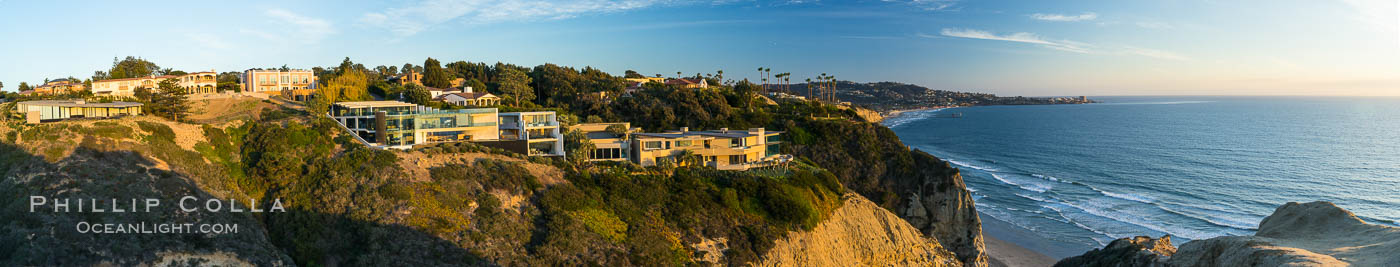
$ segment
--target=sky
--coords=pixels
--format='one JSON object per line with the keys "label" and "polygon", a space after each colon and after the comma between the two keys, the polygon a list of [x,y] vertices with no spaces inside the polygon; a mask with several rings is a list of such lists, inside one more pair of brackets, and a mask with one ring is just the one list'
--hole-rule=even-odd
{"label": "sky", "polygon": [[1183,95],[1309,95],[1400,96],[1400,0],[1331,0],[993,1],[949,0],[793,1],[581,0],[210,1],[50,1],[0,0],[0,83],[12,93],[21,81],[35,85],[47,78],[86,77],[111,66],[113,57],[138,56],[168,68],[189,71],[237,71],[261,67],[331,67],[347,57],[366,66],[420,64],[429,56],[443,61],[502,62],[528,66],[550,63],[576,67],[591,66],[618,75],[629,69],[645,74],[710,73],[723,69],[726,79],[756,79],[758,66],[792,74],[793,82],[827,72],[838,79],[862,82],[895,81],[939,89],[1030,96]]}

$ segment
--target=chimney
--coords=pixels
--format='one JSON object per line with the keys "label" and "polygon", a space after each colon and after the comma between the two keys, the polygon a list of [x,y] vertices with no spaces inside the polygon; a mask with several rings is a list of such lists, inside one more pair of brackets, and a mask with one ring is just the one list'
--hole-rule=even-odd
{"label": "chimney", "polygon": [[679,130],[682,133],[687,133],[688,131],[688,127],[680,127]]}
{"label": "chimney", "polygon": [[728,128],[721,128],[720,127],[719,132],[726,133],[728,132]]}
{"label": "chimney", "polygon": [[763,135],[765,131],[765,129],[763,128],[749,128],[748,131],[751,134],[759,135]]}
{"label": "chimney", "polygon": [[464,86],[462,90],[463,93],[473,93],[473,88],[470,86]]}

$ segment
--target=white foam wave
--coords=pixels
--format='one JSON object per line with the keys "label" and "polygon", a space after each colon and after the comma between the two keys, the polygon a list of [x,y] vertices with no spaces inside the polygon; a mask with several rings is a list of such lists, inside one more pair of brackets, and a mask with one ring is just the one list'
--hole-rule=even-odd
{"label": "white foam wave", "polygon": [[1076,203],[1062,202],[1061,204],[1083,211],[1086,213],[1104,218],[1145,228],[1151,230],[1176,236],[1185,237],[1189,239],[1205,239],[1218,236],[1218,234],[1207,233],[1193,230],[1183,229],[1170,230],[1163,226],[1141,219],[1142,216],[1127,214],[1121,211],[1108,211],[1112,208],[1103,208],[1093,206],[1094,202],[1077,204]]}
{"label": "white foam wave", "polygon": [[1121,199],[1150,204],[1154,203],[1156,200],[1156,198],[1148,196],[1141,195],[1129,193],[1117,193],[1106,191],[1099,190],[1095,189],[1105,196]]}
{"label": "white foam wave", "polygon": [[973,165],[954,160],[950,159],[946,159],[948,162],[958,166],[974,169],[984,171],[998,171],[998,169]]}
{"label": "white foam wave", "polygon": [[1031,176],[1051,181],[1058,182],[1066,183],[1070,183],[1072,182],[1062,180],[1055,177],[1046,175],[1038,174],[1031,174]]}
{"label": "white foam wave", "polygon": [[934,109],[914,111],[904,112],[894,116],[884,119],[882,124],[889,128],[894,128],[909,122],[921,120],[931,117],[938,111],[943,110],[944,109]]}
{"label": "white foam wave", "polygon": [[1242,218],[1231,218],[1210,216],[1194,215],[1189,212],[1180,211],[1165,207],[1160,207],[1165,211],[1175,214],[1204,221],[1214,225],[1245,230],[1258,230],[1257,225]]}

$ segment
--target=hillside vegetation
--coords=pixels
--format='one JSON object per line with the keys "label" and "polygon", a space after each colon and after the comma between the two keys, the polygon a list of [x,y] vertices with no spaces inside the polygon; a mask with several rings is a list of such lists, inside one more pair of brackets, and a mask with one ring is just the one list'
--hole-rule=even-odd
{"label": "hillside vegetation", "polygon": [[[759,262],[788,234],[815,230],[841,207],[848,189],[917,224],[912,225],[930,239],[915,242],[943,242],[929,258],[956,252],[959,261],[979,266],[980,226],[974,221],[946,219],[976,217],[970,202],[928,206],[921,215],[906,213],[922,199],[957,199],[967,196],[955,169],[924,153],[908,150],[888,129],[865,121],[850,110],[809,102],[768,103],[757,96],[758,86],[744,82],[698,90],[654,85],[624,97],[596,93],[621,91],[619,78],[587,68],[582,71],[549,65],[528,69],[532,85],[549,86],[518,105],[501,110],[555,110],[566,123],[582,121],[626,121],[650,131],[689,127],[696,129],[765,127],[785,132],[783,152],[798,155],[798,160],[777,168],[738,172],[695,167],[641,167],[627,163],[594,163],[525,156],[466,143],[425,146],[408,152],[369,149],[346,135],[331,120],[302,111],[257,104],[234,104],[257,116],[192,114],[214,124],[193,124],[144,115],[110,120],[77,120],[31,125],[8,120],[0,127],[3,183],[4,218],[24,218],[0,227],[0,265],[87,265],[108,262],[121,265],[177,261],[271,265],[689,265],[694,264],[745,265]],[[241,204],[282,202],[286,213],[154,213],[140,214],[27,212],[27,195],[102,199],[161,198],[169,202],[189,194],[236,201]],[[237,234],[113,235],[78,235],[69,230],[74,220],[236,223],[245,229]],[[487,79],[485,88],[496,90],[503,81]]]}

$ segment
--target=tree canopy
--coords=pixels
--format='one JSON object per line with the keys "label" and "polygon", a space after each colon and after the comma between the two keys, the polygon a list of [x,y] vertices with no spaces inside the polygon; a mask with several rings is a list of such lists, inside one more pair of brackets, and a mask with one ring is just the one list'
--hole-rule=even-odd
{"label": "tree canopy", "polygon": [[504,71],[500,71],[497,78],[499,85],[499,90],[504,94],[514,99],[516,106],[520,106],[521,100],[528,101],[535,99],[535,95],[530,86],[532,79],[523,72],[515,69],[505,69]]}
{"label": "tree canopy", "polygon": [[[93,78],[97,80],[110,79],[118,79],[142,77],[149,76],[157,73],[161,71],[160,67],[154,63],[141,58],[131,56],[127,56],[126,58],[121,60],[113,59],[113,66],[105,73],[105,77],[99,78],[96,74]],[[98,74],[104,74],[99,71]]]}
{"label": "tree canopy", "polygon": [[451,80],[454,78],[447,71],[440,66],[440,63],[437,59],[429,58],[424,61],[424,72],[422,78],[422,84],[429,87],[440,88],[447,88],[451,87]]}

